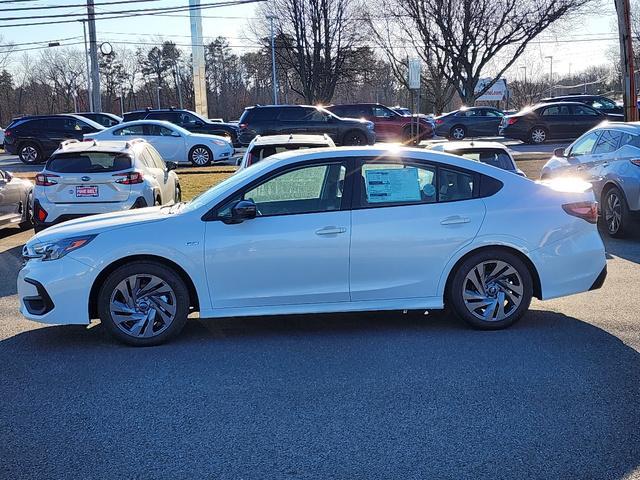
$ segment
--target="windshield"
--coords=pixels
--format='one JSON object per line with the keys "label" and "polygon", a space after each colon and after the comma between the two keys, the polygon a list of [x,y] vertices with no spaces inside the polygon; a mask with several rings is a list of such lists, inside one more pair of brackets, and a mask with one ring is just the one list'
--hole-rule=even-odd
{"label": "windshield", "polygon": [[132,160],[130,156],[119,153],[97,152],[83,152],[79,153],[60,154],[53,157],[47,162],[46,170],[57,173],[91,173],[112,172],[130,169],[132,165]]}
{"label": "windshield", "polygon": [[509,154],[499,149],[492,150],[486,149],[481,150],[460,150],[449,152],[465,158],[483,163],[505,170],[513,170],[514,166]]}

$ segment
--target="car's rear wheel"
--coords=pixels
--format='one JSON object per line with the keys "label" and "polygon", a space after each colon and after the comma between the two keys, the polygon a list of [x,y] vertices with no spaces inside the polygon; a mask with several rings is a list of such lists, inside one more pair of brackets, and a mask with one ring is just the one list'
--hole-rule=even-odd
{"label": "car's rear wheel", "polygon": [[606,191],[602,208],[603,218],[608,234],[613,237],[619,238],[624,237],[628,229],[629,223],[629,210],[623,194],[617,187],[611,187]]}
{"label": "car's rear wheel", "polygon": [[515,255],[503,250],[484,250],[467,258],[455,271],[447,293],[447,300],[456,314],[472,326],[479,329],[490,330],[505,328],[516,322],[528,310],[533,293],[533,286],[531,274],[523,261]]}
{"label": "car's rear wheel", "polygon": [[461,140],[465,138],[467,134],[466,129],[463,125],[457,125],[451,128],[449,137],[455,140]]}
{"label": "car's rear wheel", "polygon": [[536,144],[540,144],[544,143],[547,139],[548,134],[545,128],[541,127],[534,127],[529,134],[529,139],[530,143]]}
{"label": "car's rear wheel", "polygon": [[98,311],[101,321],[109,332],[120,341],[136,346],[146,346],[157,345],[178,334],[186,324],[189,307],[189,294],[185,283],[174,270],[159,263],[147,261],[138,261],[119,267],[108,275],[98,294]]}
{"label": "car's rear wheel", "polygon": [[211,150],[207,147],[202,145],[197,145],[190,150],[189,155],[189,160],[193,165],[198,166],[207,166],[211,164],[213,157]]}
{"label": "car's rear wheel", "polygon": [[32,142],[28,142],[21,144],[18,150],[18,155],[21,161],[26,164],[35,164],[40,163],[43,159],[43,155],[42,151],[38,145]]}
{"label": "car's rear wheel", "polygon": [[366,137],[363,133],[356,130],[354,130],[346,133],[343,140],[343,145],[348,146],[353,146],[366,145],[367,141]]}

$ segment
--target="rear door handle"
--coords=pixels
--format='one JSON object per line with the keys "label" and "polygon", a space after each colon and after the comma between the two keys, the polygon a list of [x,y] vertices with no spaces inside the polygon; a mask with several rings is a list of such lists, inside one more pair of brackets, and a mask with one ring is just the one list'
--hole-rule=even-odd
{"label": "rear door handle", "polygon": [[452,216],[444,218],[440,222],[441,225],[451,225],[468,223],[470,222],[470,218],[468,217],[464,217],[456,215],[457,216]]}
{"label": "rear door handle", "polygon": [[328,226],[317,230],[315,232],[316,235],[335,235],[347,232],[345,227]]}

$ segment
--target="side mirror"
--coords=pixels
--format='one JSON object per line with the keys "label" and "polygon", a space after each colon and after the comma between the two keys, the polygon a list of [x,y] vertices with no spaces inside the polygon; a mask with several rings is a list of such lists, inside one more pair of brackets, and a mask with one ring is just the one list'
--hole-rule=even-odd
{"label": "side mirror", "polygon": [[178,138],[182,136],[177,132],[173,131],[172,132],[170,136],[173,137],[178,137]]}
{"label": "side mirror", "polygon": [[257,214],[257,208],[255,203],[251,200],[240,200],[232,207],[231,212],[231,223],[240,223],[246,220],[254,219]]}
{"label": "side mirror", "polygon": [[5,171],[4,174],[4,178],[6,182],[7,183],[11,182],[11,181],[13,178],[13,174],[7,171]]}
{"label": "side mirror", "polygon": [[556,148],[554,151],[554,156],[558,157],[563,158],[566,156],[565,153],[565,149],[563,148]]}
{"label": "side mirror", "polygon": [[172,161],[165,161],[165,164],[168,171],[174,170],[177,169],[178,165],[176,162]]}

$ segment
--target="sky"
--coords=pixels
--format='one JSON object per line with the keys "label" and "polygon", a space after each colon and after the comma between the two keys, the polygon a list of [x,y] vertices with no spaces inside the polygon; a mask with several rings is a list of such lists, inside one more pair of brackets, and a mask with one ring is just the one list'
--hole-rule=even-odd
{"label": "sky", "polygon": [[[591,14],[583,16],[579,22],[572,22],[571,28],[562,28],[555,32],[546,32],[530,45],[524,56],[510,72],[511,76],[523,75],[523,69],[519,66],[527,66],[529,78],[538,74],[547,74],[550,65],[547,56],[553,56],[554,76],[577,72],[593,65],[610,63],[610,51],[618,47],[614,4],[612,0],[602,4],[598,16]],[[185,48],[190,44],[190,33],[188,11],[161,16],[146,16],[131,18],[101,20],[97,22],[98,42],[110,42],[115,52],[124,47],[132,49],[154,41],[159,36],[171,40]],[[248,23],[256,18],[256,3],[203,10],[203,34],[206,42],[219,35],[227,37],[230,44],[240,51],[252,50],[254,41]],[[4,27],[12,22],[0,20],[0,46],[7,43],[24,44],[15,49],[35,49],[28,52],[36,54],[43,45],[35,42],[46,42],[59,40],[61,44],[80,48],[83,41],[83,31],[81,22],[52,25],[32,25],[17,27]],[[7,12],[2,10],[12,8],[69,4],[82,4],[84,0],[31,0],[16,2],[0,1],[0,18],[36,15],[83,13],[87,10],[83,7],[63,9]],[[187,6],[189,0],[164,0],[100,7],[98,4],[115,0],[97,0],[96,11]],[[27,23],[47,20],[30,19]],[[213,3],[209,0],[202,0],[202,4]]]}

